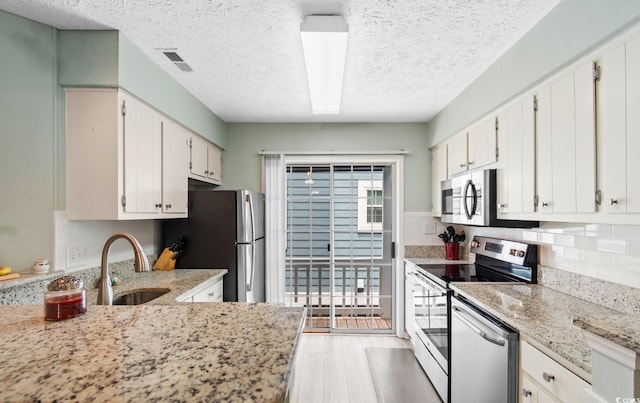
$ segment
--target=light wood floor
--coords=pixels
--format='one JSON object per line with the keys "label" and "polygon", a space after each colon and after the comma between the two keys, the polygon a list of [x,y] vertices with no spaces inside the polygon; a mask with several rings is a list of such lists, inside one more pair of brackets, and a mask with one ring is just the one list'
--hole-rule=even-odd
{"label": "light wood floor", "polygon": [[297,353],[290,393],[290,401],[294,403],[329,403],[333,402],[364,403],[376,403],[377,399],[369,369],[365,352],[365,347],[410,348],[410,341],[391,336],[363,335],[344,335],[304,333],[301,338]]}

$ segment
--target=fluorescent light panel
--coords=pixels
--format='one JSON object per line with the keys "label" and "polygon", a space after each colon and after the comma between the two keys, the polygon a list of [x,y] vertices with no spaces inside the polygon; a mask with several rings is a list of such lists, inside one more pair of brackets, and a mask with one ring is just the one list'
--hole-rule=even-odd
{"label": "fluorescent light panel", "polygon": [[344,23],[341,16],[313,16],[307,16],[305,22],[301,24],[301,35],[313,114],[339,114],[340,108],[348,33],[348,25]]}

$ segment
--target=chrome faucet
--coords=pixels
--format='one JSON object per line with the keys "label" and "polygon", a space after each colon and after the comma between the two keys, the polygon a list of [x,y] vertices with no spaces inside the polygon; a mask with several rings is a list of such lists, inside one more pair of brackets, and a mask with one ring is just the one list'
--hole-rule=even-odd
{"label": "chrome faucet", "polygon": [[150,268],[148,260],[139,243],[131,234],[125,233],[117,233],[108,238],[103,248],[101,264],[101,277],[98,294],[97,305],[112,305],[113,293],[110,276],[108,270],[108,256],[111,245],[118,239],[122,238],[128,241],[131,245],[134,251],[134,260],[135,272],[146,272],[150,271]]}

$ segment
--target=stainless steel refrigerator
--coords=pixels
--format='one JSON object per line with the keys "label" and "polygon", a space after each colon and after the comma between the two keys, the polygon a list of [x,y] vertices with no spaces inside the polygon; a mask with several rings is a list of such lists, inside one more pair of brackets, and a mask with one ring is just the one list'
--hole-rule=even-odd
{"label": "stainless steel refrigerator", "polygon": [[224,278],[223,301],[258,302],[265,302],[265,287],[264,194],[244,190],[230,191],[202,190],[189,191],[189,217],[185,219],[162,220],[162,248],[168,246],[180,236],[184,239],[183,253],[176,259],[176,269],[212,269],[225,268],[230,270]]}

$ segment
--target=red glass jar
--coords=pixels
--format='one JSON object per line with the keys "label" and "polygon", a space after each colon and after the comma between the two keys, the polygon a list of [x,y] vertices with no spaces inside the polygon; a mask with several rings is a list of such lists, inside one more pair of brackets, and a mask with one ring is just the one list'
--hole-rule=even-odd
{"label": "red glass jar", "polygon": [[68,319],[83,315],[86,311],[86,291],[83,287],[83,281],[77,277],[71,276],[64,276],[53,281],[49,284],[45,293],[44,302],[45,319],[53,321]]}

